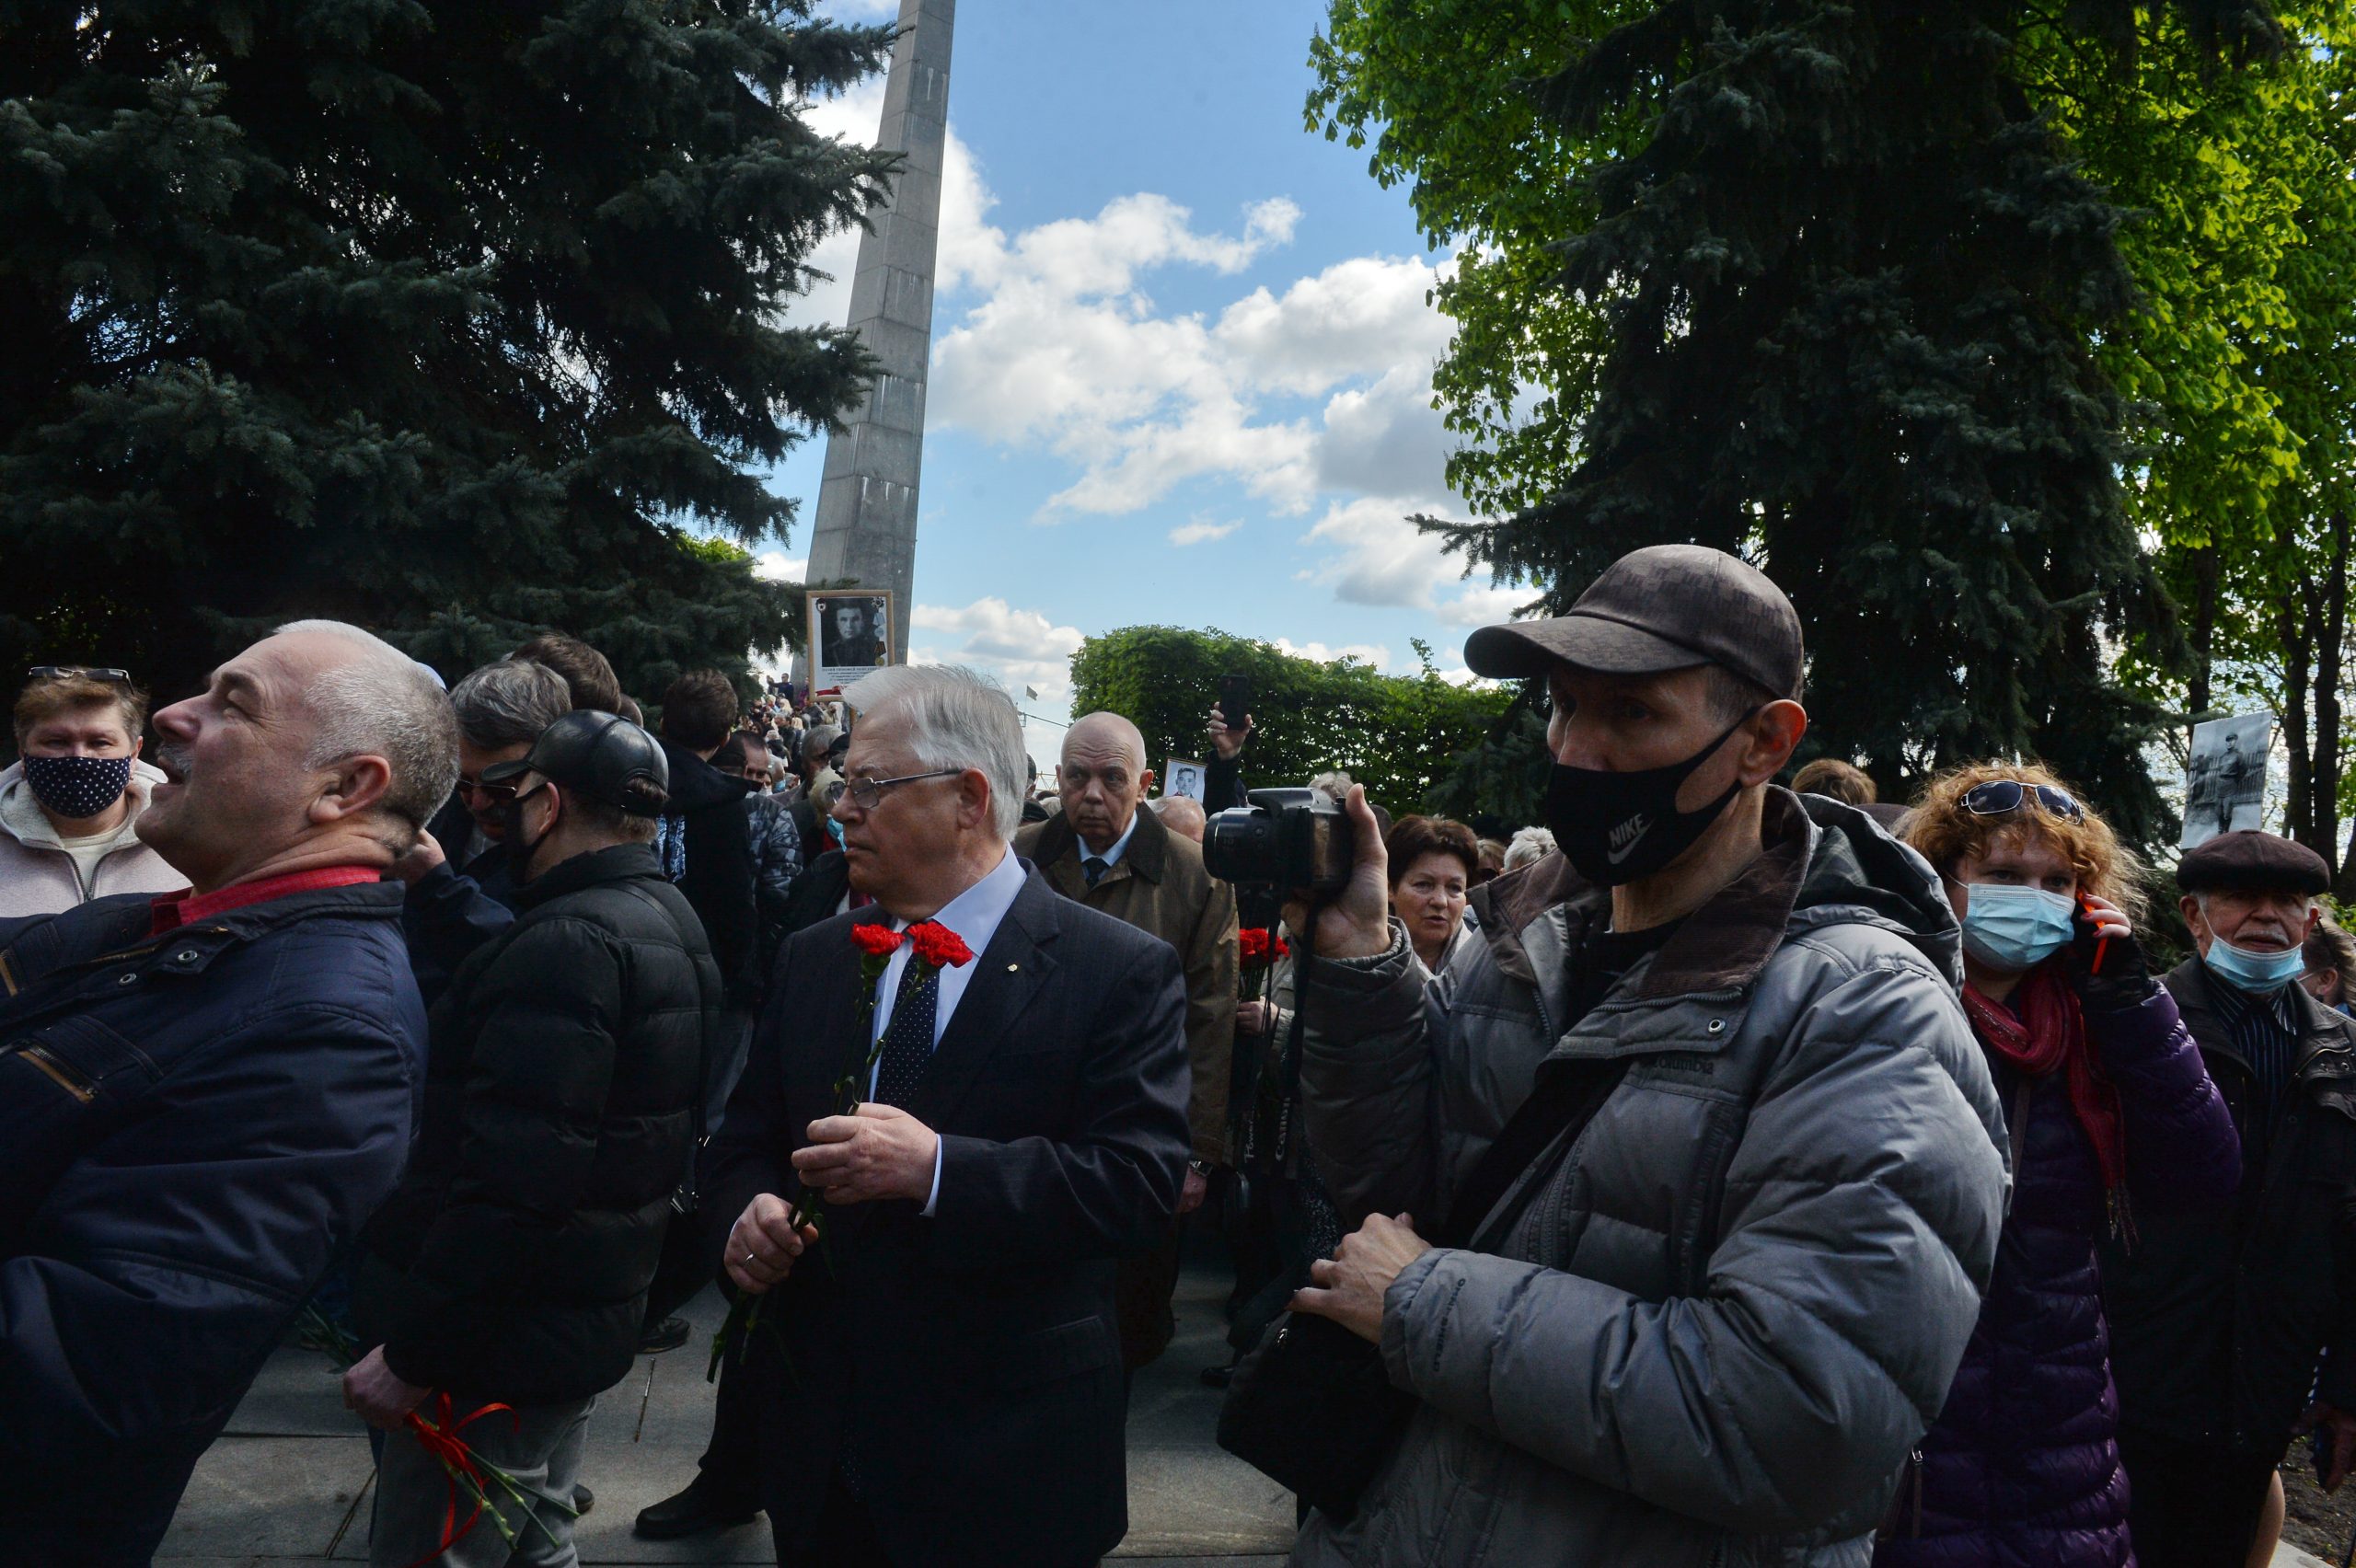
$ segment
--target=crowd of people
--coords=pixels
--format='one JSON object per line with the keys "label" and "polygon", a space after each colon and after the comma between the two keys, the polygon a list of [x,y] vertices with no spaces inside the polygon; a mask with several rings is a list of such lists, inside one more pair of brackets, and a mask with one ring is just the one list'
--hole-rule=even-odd
{"label": "crowd of people", "polygon": [[[1562,617],[1482,628],[1464,647],[1476,673],[1539,686],[1551,719],[1542,824],[1385,816],[1339,771],[1305,783],[1344,826],[1345,870],[1316,889],[1218,875],[1212,816],[1253,805],[1249,717],[1208,709],[1201,793],[1157,792],[1145,735],[1118,713],[1080,715],[1043,780],[1005,694],[964,670],[886,666],[826,698],[688,671],[641,709],[595,648],[552,632],[451,683],[363,629],[326,620],[283,626],[155,714],[132,670],[43,664],[18,692],[0,825],[0,1560],[57,1565],[146,1563],[201,1457],[274,1348],[295,1338],[334,1355],[379,1459],[367,1549],[376,1564],[570,1563],[592,1412],[637,1359],[686,1343],[685,1303],[716,1283],[731,1303],[706,1453],[633,1528],[664,1539],[768,1518],[781,1563],[1092,1564],[1126,1531],[1124,1434],[1130,1376],[1168,1351],[1182,1241],[1213,1231],[1233,1262],[1222,1440],[1299,1493],[1302,1566],[1667,1562],[2239,1568],[2269,1559],[2283,1512],[2279,1466],[2303,1433],[2327,1489],[2356,1459],[2356,944],[2324,915],[2325,864],[2287,838],[2223,832],[2177,864],[2174,940],[2149,869],[2066,781],[2027,758],[1951,768],[1901,806],[1838,757],[1791,767],[1808,730],[1798,616],[1768,577],[1715,550],[1665,546],[1616,563]],[[492,1527],[458,1528],[458,1474],[486,1477]]]}

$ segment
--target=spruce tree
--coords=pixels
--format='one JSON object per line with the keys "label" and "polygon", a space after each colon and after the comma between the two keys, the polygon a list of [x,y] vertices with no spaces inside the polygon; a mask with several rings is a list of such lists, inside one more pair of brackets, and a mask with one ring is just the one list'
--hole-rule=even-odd
{"label": "spruce tree", "polygon": [[890,158],[817,136],[798,108],[878,68],[891,31],[813,19],[806,0],[172,0],[64,6],[0,0],[0,661],[87,659],[129,665],[170,691],[274,620],[319,614],[369,625],[453,674],[549,627],[581,634],[614,655],[629,689],[653,696],[683,665],[743,663],[798,625],[797,594],[754,578],[746,548],[783,538],[795,504],[765,490],[761,471],[858,398],[868,362],[845,333],[780,325],[815,242],[880,200]]}
{"label": "spruce tree", "polygon": [[[2125,213],[2068,162],[2011,68],[2025,28],[2065,25],[2124,50],[2134,11],[2121,0],[2074,6],[2050,24],[2000,0],[1672,0],[1607,31],[1541,89],[1541,105],[1575,137],[1611,129],[1584,178],[1595,221],[1560,241],[1561,285],[1603,313],[1602,352],[1568,481],[1550,499],[1496,525],[1438,525],[1474,560],[1544,586],[1555,612],[1626,549],[1673,539],[1707,543],[1756,559],[1794,597],[1811,649],[1812,749],[1863,758],[1887,787],[1906,788],[1943,762],[2035,752],[2089,789],[2135,837],[2157,837],[2165,813],[2140,752],[2159,714],[2108,679],[2109,654],[2125,640],[2165,648],[2174,636],[2168,603],[2119,506],[2122,407],[2095,358],[2095,344],[2137,301],[2117,239]],[[2273,47],[2274,24],[2241,0],[2191,0],[2177,8],[2212,53],[2246,55]]]}

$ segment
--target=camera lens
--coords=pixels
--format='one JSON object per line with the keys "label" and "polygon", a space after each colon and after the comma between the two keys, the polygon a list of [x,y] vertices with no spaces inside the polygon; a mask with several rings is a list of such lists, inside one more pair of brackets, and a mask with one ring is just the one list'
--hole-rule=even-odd
{"label": "camera lens", "polygon": [[1202,852],[1206,870],[1215,878],[1237,883],[1262,883],[1274,882],[1276,872],[1276,819],[1273,813],[1256,807],[1238,807],[1211,815],[1207,824]]}

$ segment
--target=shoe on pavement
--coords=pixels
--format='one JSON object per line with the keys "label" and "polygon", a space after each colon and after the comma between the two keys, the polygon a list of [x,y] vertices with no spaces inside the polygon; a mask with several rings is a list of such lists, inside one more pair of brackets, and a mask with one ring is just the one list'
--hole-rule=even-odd
{"label": "shoe on pavement", "polygon": [[1199,1373],[1199,1381],[1206,1388],[1225,1389],[1230,1383],[1234,1368],[1232,1364],[1202,1367]]}
{"label": "shoe on pavement", "polygon": [[684,1318],[673,1316],[645,1330],[638,1347],[638,1355],[657,1355],[681,1348],[690,1336],[690,1327]]}
{"label": "shoe on pavement", "polygon": [[595,1505],[595,1494],[587,1485],[576,1482],[572,1493],[572,1502],[576,1516],[586,1516]]}
{"label": "shoe on pavement", "polygon": [[761,1509],[756,1502],[727,1496],[699,1472],[696,1480],[680,1493],[641,1510],[635,1522],[635,1534],[643,1539],[671,1539],[749,1523],[760,1515]]}

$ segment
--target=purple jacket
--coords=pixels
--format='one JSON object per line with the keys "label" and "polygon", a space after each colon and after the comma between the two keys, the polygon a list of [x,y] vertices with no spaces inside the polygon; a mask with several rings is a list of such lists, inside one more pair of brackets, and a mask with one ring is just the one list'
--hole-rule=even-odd
{"label": "purple jacket", "polygon": [[[1997,1563],[2032,1568],[2124,1568],[2135,1561],[2127,1528],[2128,1485],[2116,1449],[2117,1408],[2098,1289],[2095,1244],[2109,1225],[2098,1163],[2058,1076],[2027,1081],[1992,1053],[1991,1065],[2010,1121],[2018,1122],[2026,1090],[2026,1128],[2012,1126],[2015,1195],[1981,1315],[1942,1412],[1921,1444],[1919,1474],[1909,1477],[1876,1545],[1877,1568],[1976,1568]],[[2086,1029],[2123,1101],[2130,1204],[2139,1211],[2164,1211],[2235,1190],[2240,1152],[2231,1121],[2166,989],[2153,981],[2122,997],[2097,985],[2085,1005]]]}

